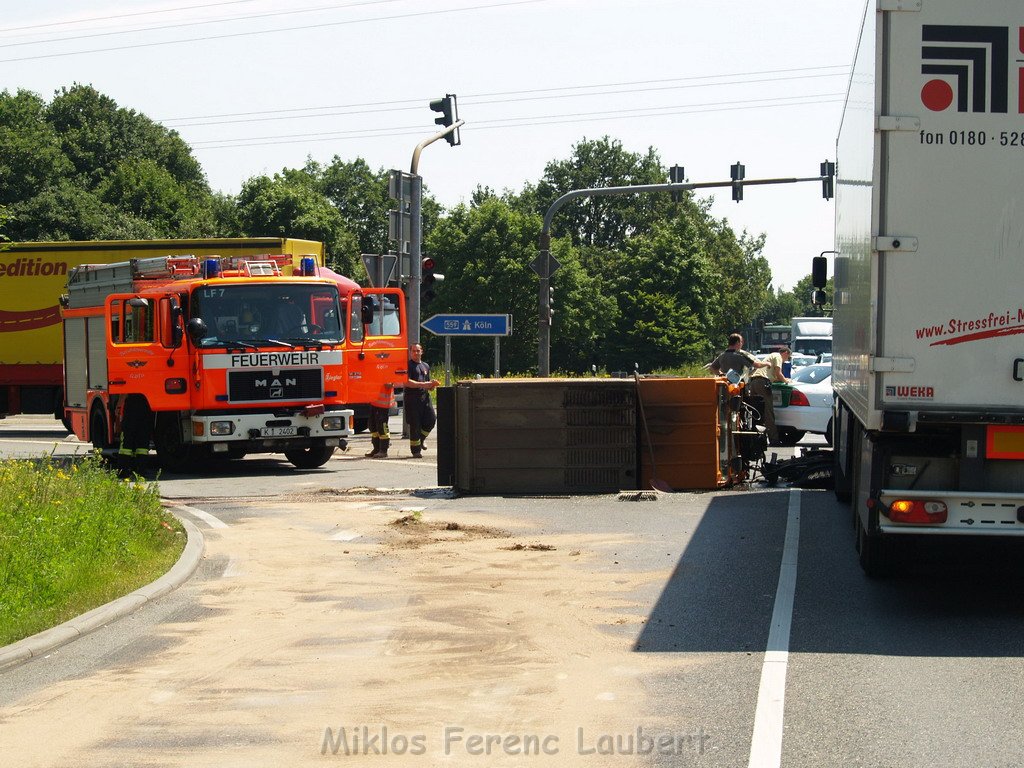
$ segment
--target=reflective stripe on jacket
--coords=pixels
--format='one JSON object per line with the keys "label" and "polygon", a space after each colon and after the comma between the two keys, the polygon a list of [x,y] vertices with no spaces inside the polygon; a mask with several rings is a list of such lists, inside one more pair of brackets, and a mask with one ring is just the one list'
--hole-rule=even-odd
{"label": "reflective stripe on jacket", "polygon": [[394,390],[394,385],[391,383],[384,383],[376,397],[370,404],[374,407],[385,409],[389,409],[395,405]]}

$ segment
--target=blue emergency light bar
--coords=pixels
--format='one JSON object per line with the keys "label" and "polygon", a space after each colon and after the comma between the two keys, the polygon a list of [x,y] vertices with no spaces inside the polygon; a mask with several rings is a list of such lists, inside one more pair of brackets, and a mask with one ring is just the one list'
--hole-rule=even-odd
{"label": "blue emergency light bar", "polygon": [[208,258],[203,261],[202,275],[204,279],[209,279],[219,277],[221,272],[220,260],[217,258]]}

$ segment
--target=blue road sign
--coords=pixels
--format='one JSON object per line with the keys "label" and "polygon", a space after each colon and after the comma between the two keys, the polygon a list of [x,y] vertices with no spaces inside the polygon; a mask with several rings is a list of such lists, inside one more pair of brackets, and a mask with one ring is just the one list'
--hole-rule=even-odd
{"label": "blue road sign", "polygon": [[511,334],[511,316],[495,314],[476,315],[452,314],[436,314],[421,323],[421,327],[435,335],[444,336],[506,336]]}

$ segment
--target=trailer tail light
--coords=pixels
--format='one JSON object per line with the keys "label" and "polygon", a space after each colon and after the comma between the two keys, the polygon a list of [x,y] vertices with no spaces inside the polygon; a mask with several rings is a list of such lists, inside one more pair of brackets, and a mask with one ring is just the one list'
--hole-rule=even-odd
{"label": "trailer tail light", "polygon": [[948,514],[947,506],[944,502],[933,500],[907,499],[899,499],[894,501],[889,505],[888,512],[889,519],[894,522],[914,524],[940,524],[946,522]]}
{"label": "trailer tail light", "polygon": [[986,429],[986,458],[991,459],[1024,459],[1024,426],[990,425]]}
{"label": "trailer tail light", "polygon": [[798,389],[794,388],[791,392],[789,406],[810,406],[810,403],[806,395]]}
{"label": "trailer tail light", "polygon": [[186,379],[182,378],[173,378],[165,380],[165,393],[170,394],[181,394],[187,391]]}

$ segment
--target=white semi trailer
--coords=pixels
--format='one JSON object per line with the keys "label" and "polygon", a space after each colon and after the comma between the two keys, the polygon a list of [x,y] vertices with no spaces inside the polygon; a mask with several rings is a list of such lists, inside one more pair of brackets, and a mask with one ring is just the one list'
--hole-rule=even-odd
{"label": "white semi trailer", "polygon": [[869,575],[883,575],[898,561],[910,536],[1024,536],[1024,4],[1016,0],[868,0],[837,143],[836,238],[833,353],[835,474],[837,496],[852,500],[860,564]]}

